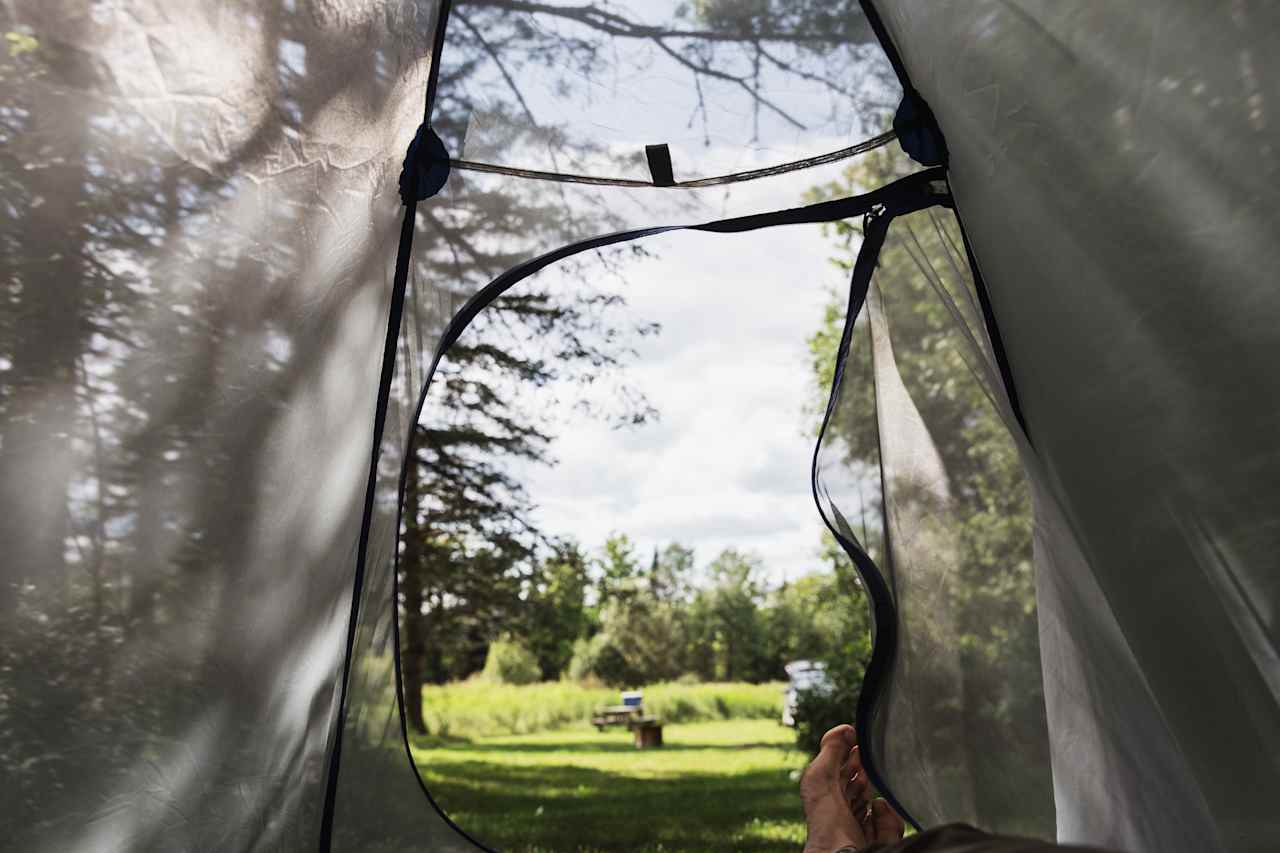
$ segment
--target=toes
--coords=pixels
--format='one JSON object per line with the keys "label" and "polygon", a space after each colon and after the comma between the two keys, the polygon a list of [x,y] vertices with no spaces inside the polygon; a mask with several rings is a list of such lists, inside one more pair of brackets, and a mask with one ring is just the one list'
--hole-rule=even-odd
{"label": "toes", "polygon": [[859,850],[867,845],[862,826],[849,810],[847,801],[841,798],[848,788],[850,776],[844,773],[849,764],[856,738],[852,726],[842,725],[829,730],[821,740],[819,751],[800,778],[800,791],[808,828],[807,850],[833,850],[848,847]]}
{"label": "toes", "polygon": [[844,797],[855,815],[859,815],[866,807],[870,786],[860,759],[859,749],[857,745],[853,746],[841,768],[841,781]]}
{"label": "toes", "polygon": [[843,772],[850,750],[856,743],[856,737],[852,727],[846,724],[832,728],[822,738],[818,755],[815,758],[813,764],[825,767],[833,774]]}
{"label": "toes", "polygon": [[895,842],[903,837],[905,826],[903,820],[889,804],[886,800],[879,798],[871,802],[869,826],[866,827],[869,840],[881,842]]}
{"label": "toes", "polygon": [[862,771],[862,765],[860,755],[859,748],[855,743],[844,758],[841,769],[843,775],[847,779]]}
{"label": "toes", "polygon": [[842,759],[852,747],[856,746],[856,735],[853,727],[847,724],[843,724],[832,728],[825,733],[820,742],[820,754],[828,752],[828,750],[837,751]]}
{"label": "toes", "polygon": [[803,791],[813,785],[842,785],[841,775],[850,750],[856,743],[856,737],[852,726],[845,724],[833,728],[826,732],[821,740],[819,751],[801,776],[801,787]]}
{"label": "toes", "polygon": [[855,816],[861,817],[866,809],[870,787],[864,774],[860,772],[846,783],[845,790],[845,799],[850,809]]}

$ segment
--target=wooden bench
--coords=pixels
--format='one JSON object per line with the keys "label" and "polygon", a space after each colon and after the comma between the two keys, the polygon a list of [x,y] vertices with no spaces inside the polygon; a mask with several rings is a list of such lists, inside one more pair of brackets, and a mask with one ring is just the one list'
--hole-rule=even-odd
{"label": "wooden bench", "polygon": [[663,728],[661,720],[656,717],[641,717],[633,725],[635,748],[640,749],[663,747]]}

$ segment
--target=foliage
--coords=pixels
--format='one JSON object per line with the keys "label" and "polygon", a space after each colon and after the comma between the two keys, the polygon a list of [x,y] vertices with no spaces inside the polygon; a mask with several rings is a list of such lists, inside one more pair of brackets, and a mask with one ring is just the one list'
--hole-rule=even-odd
{"label": "foliage", "polygon": [[627,601],[637,594],[642,587],[642,569],[631,539],[624,534],[614,533],[603,544],[599,558],[595,561],[596,573],[596,603],[598,607],[610,602]]}
{"label": "foliage", "polygon": [[613,686],[637,685],[644,682],[643,674],[633,668],[628,662],[625,656],[607,633],[598,633],[588,638],[580,638],[575,645],[574,654],[567,673],[571,679],[579,681],[592,681]]}
{"label": "foliage", "polygon": [[[606,687],[589,687],[569,681],[547,682],[522,686],[500,684],[479,678],[462,682],[424,688],[424,705],[427,722],[434,735],[469,738],[556,730],[588,722],[595,708],[619,703],[619,690]],[[667,682],[644,686],[644,706],[646,713],[655,714],[668,723],[731,719],[780,719],[783,685],[777,681],[763,684]]]}
{"label": "foliage", "polygon": [[614,686],[635,685],[677,678],[686,672],[699,651],[693,647],[691,597],[695,595],[693,551],[675,542],[655,551],[647,569],[642,566],[628,537],[616,533],[606,541],[596,565],[597,582],[591,596],[596,603],[592,610],[594,635],[578,643],[568,674],[574,679],[593,678]]}
{"label": "foliage", "polygon": [[587,632],[591,617],[586,604],[586,595],[590,585],[586,556],[575,545],[564,544],[542,564],[541,571],[534,581],[523,605],[520,635],[537,659],[542,680],[553,680],[567,669],[575,653],[577,640]]}
{"label": "foliage", "polygon": [[693,550],[677,542],[671,542],[661,549],[655,548],[647,579],[648,590],[658,601],[676,602],[687,601],[694,591],[695,554]]}
{"label": "foliage", "polygon": [[587,635],[573,637],[572,656],[563,673],[576,680],[594,679],[613,686],[635,686],[687,676],[706,681],[768,681],[784,677],[783,665],[800,658],[824,658],[841,652],[863,660],[867,631],[866,611],[858,584],[838,563],[836,572],[814,572],[778,586],[768,583],[764,567],[754,556],[727,549],[703,569],[697,582],[692,552],[676,542],[655,550],[647,570],[636,557],[626,536],[614,536],[607,542],[594,566],[595,582],[588,591],[589,599],[598,603],[588,608]]}
{"label": "foliage", "polygon": [[[871,645],[868,610],[859,580],[843,554],[829,549],[828,556],[836,570],[829,575],[814,575],[800,579],[784,591],[786,606],[777,608],[777,618],[790,618],[794,626],[778,634],[793,637],[797,643],[788,659],[821,661],[826,664],[826,675],[832,688],[799,692],[796,714],[796,746],[808,755],[816,754],[821,735],[833,726],[853,722],[864,671],[870,659]],[[829,601],[848,601],[845,607],[830,607]]]}
{"label": "foliage", "polygon": [[862,674],[860,670],[850,679],[851,672],[835,676],[836,685],[830,688],[816,687],[798,692],[795,716],[796,720],[795,740],[797,748],[809,756],[817,755],[821,739],[828,730],[842,724],[852,724],[858,697],[858,689]]}
{"label": "foliage", "polygon": [[718,851],[794,851],[804,840],[804,822],[794,779],[806,757],[789,746],[790,732],[773,720],[730,720],[666,726],[663,749],[636,752],[627,733],[612,729],[603,733],[580,728],[549,733],[487,739],[473,743],[415,744],[413,754],[428,787],[450,817],[493,848],[522,853],[541,851],[638,851],[645,853],[680,850]]}
{"label": "foliage", "polygon": [[[439,364],[429,409],[414,429],[414,458],[409,466],[404,499],[404,546],[400,561],[403,616],[403,678],[413,697],[421,684],[469,676],[485,658],[487,645],[499,632],[518,629],[535,654],[541,677],[556,677],[568,660],[574,639],[585,629],[586,567],[581,553],[536,528],[528,495],[510,468],[516,462],[548,463],[547,449],[555,406],[533,406],[526,391],[558,383],[594,383],[620,369],[628,355],[627,340],[657,331],[651,323],[619,327],[610,320],[622,301],[596,292],[557,294],[520,290],[499,296],[473,323]],[[622,389],[623,411],[607,416],[632,426],[653,414],[641,396]],[[413,728],[423,731],[422,711],[413,700],[406,709]]]}
{"label": "foliage", "polygon": [[661,600],[648,591],[641,591],[626,600],[611,600],[604,610],[601,633],[593,638],[591,674],[611,685],[641,685],[650,681],[676,679],[684,670],[684,661],[687,656],[687,616],[681,604]]}
{"label": "foliage", "polygon": [[482,677],[486,680],[502,684],[517,685],[525,685],[537,682],[541,674],[541,669],[534,655],[518,643],[508,639],[500,639],[490,643]]}
{"label": "foliage", "polygon": [[13,31],[7,31],[4,35],[10,56],[16,58],[23,54],[36,51],[39,46],[39,41],[28,33]]}

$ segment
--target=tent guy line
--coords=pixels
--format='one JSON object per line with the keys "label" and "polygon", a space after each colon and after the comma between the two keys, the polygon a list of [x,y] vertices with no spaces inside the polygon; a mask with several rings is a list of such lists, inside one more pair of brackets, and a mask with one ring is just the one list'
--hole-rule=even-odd
{"label": "tent guy line", "polygon": [[664,184],[646,180],[533,170],[454,158],[448,160],[450,167],[455,169],[504,175],[535,180],[637,188],[650,187],[685,189],[696,189],[741,182],[780,175],[840,161],[883,147],[897,138],[897,131],[890,130],[853,145],[811,157],[757,169]]}

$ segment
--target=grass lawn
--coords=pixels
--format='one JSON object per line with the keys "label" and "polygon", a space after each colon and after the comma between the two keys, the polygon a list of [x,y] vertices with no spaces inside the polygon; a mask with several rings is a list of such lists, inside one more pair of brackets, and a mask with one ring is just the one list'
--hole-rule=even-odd
{"label": "grass lawn", "polygon": [[434,797],[456,822],[481,841],[500,850],[527,853],[547,851],[797,851],[805,836],[795,773],[805,765],[805,756],[794,749],[794,733],[774,720],[740,719],[665,725],[664,748],[636,751],[629,732],[616,728],[600,733],[586,726],[525,735],[492,737],[449,743],[420,741],[413,754]]}

